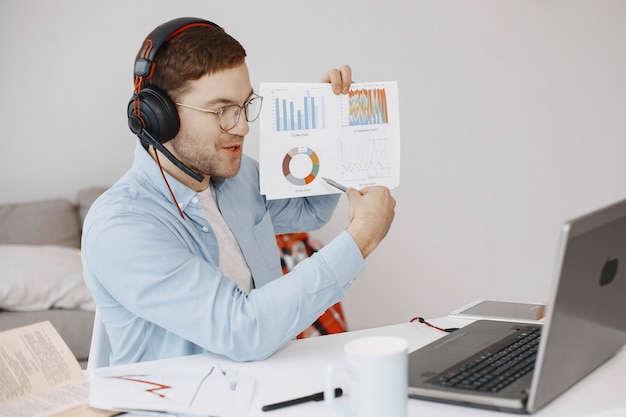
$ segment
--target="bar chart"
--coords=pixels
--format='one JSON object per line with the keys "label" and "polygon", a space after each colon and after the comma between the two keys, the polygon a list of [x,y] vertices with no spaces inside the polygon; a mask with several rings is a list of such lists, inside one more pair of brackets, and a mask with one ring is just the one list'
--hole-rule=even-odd
{"label": "bar chart", "polygon": [[294,131],[316,129],[322,129],[326,127],[326,120],[325,97],[322,95],[318,96],[312,95],[311,90],[307,90],[304,95],[292,97],[279,96],[273,97],[273,104],[275,128],[276,131]]}

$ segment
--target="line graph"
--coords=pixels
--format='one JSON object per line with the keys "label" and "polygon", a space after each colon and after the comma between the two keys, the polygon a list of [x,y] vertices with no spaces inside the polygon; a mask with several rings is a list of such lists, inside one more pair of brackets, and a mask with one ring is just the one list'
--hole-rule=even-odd
{"label": "line graph", "polygon": [[387,138],[372,138],[360,140],[342,141],[339,146],[340,170],[341,179],[345,181],[358,180],[366,180],[374,178],[390,178],[392,174],[392,165],[389,159],[388,147],[390,143]]}

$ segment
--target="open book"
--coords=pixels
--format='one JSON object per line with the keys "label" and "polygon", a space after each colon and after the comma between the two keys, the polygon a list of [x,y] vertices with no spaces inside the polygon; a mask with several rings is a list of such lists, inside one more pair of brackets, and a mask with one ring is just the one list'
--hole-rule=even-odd
{"label": "open book", "polygon": [[100,417],[113,416],[115,412],[92,409],[88,406],[89,382],[85,377],[79,364],[67,345],[49,321],[34,324],[10,330],[0,333],[0,406],[0,417]]}

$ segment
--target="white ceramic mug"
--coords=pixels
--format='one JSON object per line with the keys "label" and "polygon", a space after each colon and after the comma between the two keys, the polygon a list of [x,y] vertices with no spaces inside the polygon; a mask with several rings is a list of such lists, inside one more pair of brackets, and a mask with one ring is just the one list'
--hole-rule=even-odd
{"label": "white ceramic mug", "polygon": [[[355,417],[406,417],[408,404],[408,342],[402,338],[385,336],[374,336],[355,339],[347,343],[344,347],[347,363],[343,364],[330,364],[325,367],[325,403],[346,416]],[[350,407],[338,403],[334,395],[335,384],[334,379],[335,373],[341,370],[348,372],[350,383],[349,387]]]}

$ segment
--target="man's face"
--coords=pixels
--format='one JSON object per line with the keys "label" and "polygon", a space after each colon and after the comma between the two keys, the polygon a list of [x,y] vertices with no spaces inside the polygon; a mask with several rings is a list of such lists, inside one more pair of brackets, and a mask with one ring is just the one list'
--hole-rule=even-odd
{"label": "man's face", "polygon": [[[222,177],[227,178],[236,175],[240,168],[244,137],[250,131],[243,109],[236,127],[227,131],[221,130],[218,115],[178,106],[180,121],[180,129],[178,134],[171,140],[166,143],[171,152],[189,168],[206,176]],[[205,109],[217,110],[227,105],[236,104],[242,106],[251,97],[253,90],[250,83],[247,65],[243,63],[238,66],[205,76],[197,80],[189,81],[187,92],[179,97],[178,102],[187,105]]]}

